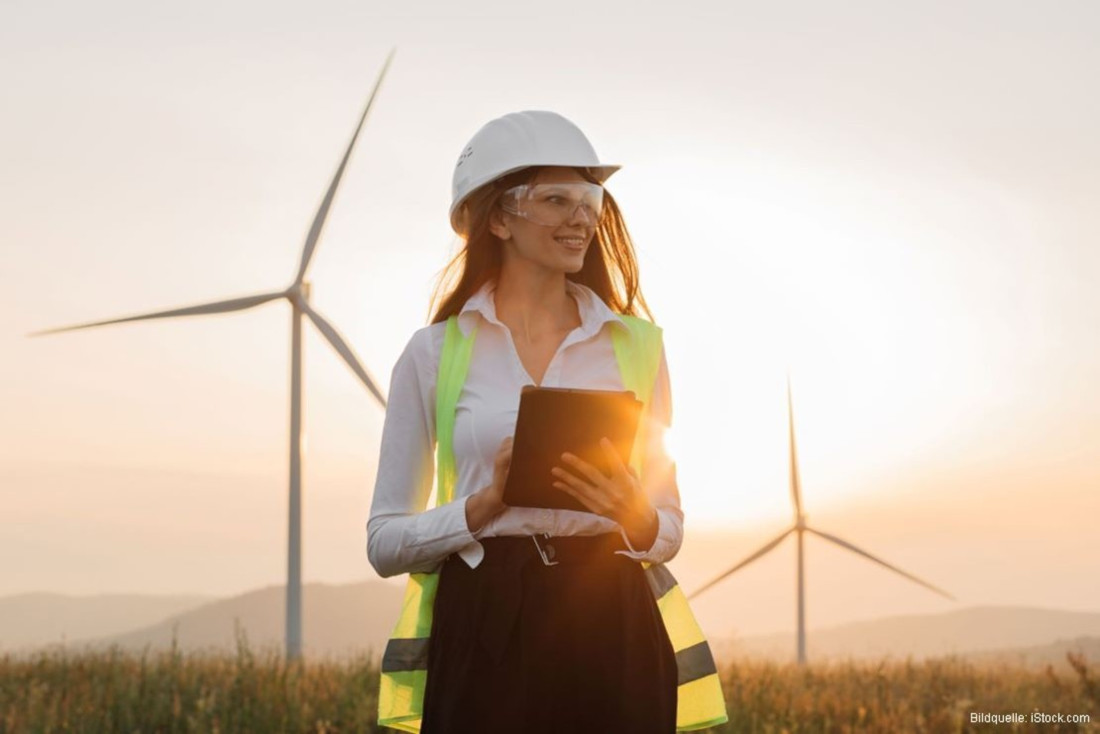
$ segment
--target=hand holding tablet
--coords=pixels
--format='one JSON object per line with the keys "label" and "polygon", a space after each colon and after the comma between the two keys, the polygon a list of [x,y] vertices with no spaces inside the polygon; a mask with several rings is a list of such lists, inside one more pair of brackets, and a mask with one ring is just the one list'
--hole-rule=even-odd
{"label": "hand holding tablet", "polygon": [[629,391],[609,391],[527,386],[522,390],[511,461],[504,490],[504,503],[510,506],[564,509],[593,512],[568,491],[554,486],[554,482],[565,483],[568,477],[555,477],[552,471],[558,466],[586,483],[596,477],[585,476],[578,464],[562,459],[562,454],[570,454],[591,465],[605,477],[610,477],[624,465],[628,465],[643,404]]}

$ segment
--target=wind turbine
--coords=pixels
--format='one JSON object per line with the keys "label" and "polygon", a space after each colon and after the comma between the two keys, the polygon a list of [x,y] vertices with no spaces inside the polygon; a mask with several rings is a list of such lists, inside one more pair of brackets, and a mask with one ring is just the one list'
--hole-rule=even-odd
{"label": "wind turbine", "polygon": [[794,508],[794,523],[779,535],[741,561],[689,595],[687,599],[692,599],[743,567],[772,550],[792,532],[797,533],[797,660],[799,665],[805,664],[805,604],[804,581],[804,552],[803,533],[809,532],[877,563],[951,600],[956,600],[950,594],[884,561],[840,538],[808,526],[802,504],[800,480],[798,467],[789,373],[787,378],[790,460],[790,483],[791,497]]}
{"label": "wind turbine", "polygon": [[306,315],[380,404],[385,409],[386,399],[346,341],[332,325],[309,304],[311,288],[305,277],[337,189],[358,136],[395,52],[395,47],[388,55],[349,144],[317,211],[305,241],[298,271],[293,281],[286,289],[198,305],[34,332],[31,337],[134,321],[232,312],[250,309],[276,299],[286,299],[291,305],[291,378],[288,553],[286,597],[286,654],[288,659],[299,659],[301,655],[301,447],[302,363],[301,316]]}

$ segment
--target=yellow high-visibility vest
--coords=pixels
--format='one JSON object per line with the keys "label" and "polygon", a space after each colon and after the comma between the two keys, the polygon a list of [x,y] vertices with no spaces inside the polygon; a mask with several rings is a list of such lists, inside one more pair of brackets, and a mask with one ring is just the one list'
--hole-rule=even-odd
{"label": "yellow high-visibility vest", "polygon": [[[428,573],[410,573],[401,613],[382,658],[378,724],[409,732],[420,732],[434,603],[440,571]],[[678,671],[677,708],[677,731],[703,729],[728,721],[724,698],[712,653],[679,585],[664,564],[642,563],[676,656]],[[478,326],[464,337],[454,315],[448,318],[437,380],[436,422],[437,446],[437,507],[451,501],[457,474],[453,450],[454,412],[466,377]],[[629,334],[613,327],[612,339],[623,385],[648,407],[659,368],[662,345],[662,329],[651,323],[635,316],[621,315]],[[645,451],[645,419],[641,420],[630,461],[639,478]]]}

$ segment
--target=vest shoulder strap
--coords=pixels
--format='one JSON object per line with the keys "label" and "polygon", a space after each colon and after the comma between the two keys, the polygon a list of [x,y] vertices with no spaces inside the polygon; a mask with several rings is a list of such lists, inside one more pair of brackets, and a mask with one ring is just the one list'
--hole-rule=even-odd
{"label": "vest shoulder strap", "polygon": [[476,323],[467,336],[462,334],[456,314],[447,319],[436,384],[437,482],[436,505],[441,506],[451,501],[457,476],[453,448],[453,435],[455,410],[466,378],[478,327]]}
{"label": "vest shoulder strap", "polygon": [[637,398],[648,406],[659,369],[663,345],[663,330],[655,324],[636,316],[628,315],[619,315],[629,330],[625,332],[617,327],[612,326],[612,339],[625,388],[634,392]]}

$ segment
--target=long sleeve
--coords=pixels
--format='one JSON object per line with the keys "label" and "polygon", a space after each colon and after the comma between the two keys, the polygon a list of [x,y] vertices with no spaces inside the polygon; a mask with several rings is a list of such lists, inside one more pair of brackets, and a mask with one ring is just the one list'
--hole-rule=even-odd
{"label": "long sleeve", "polygon": [[371,509],[367,525],[367,558],[380,577],[388,577],[403,573],[433,571],[448,555],[475,541],[466,523],[465,508],[467,497],[461,497],[440,507],[425,511],[434,480],[435,412],[435,384],[438,367],[430,327],[416,331],[393,368]]}
{"label": "long sleeve", "polygon": [[646,449],[641,478],[642,484],[658,514],[658,534],[653,544],[648,550],[640,551],[634,550],[625,531],[620,526],[620,532],[627,546],[632,551],[617,551],[617,553],[639,561],[662,563],[669,561],[678,553],[683,540],[683,518],[677,481],[675,463],[665,450],[664,433],[671,425],[672,412],[670,380],[665,354],[662,347],[661,361],[647,416]]}

